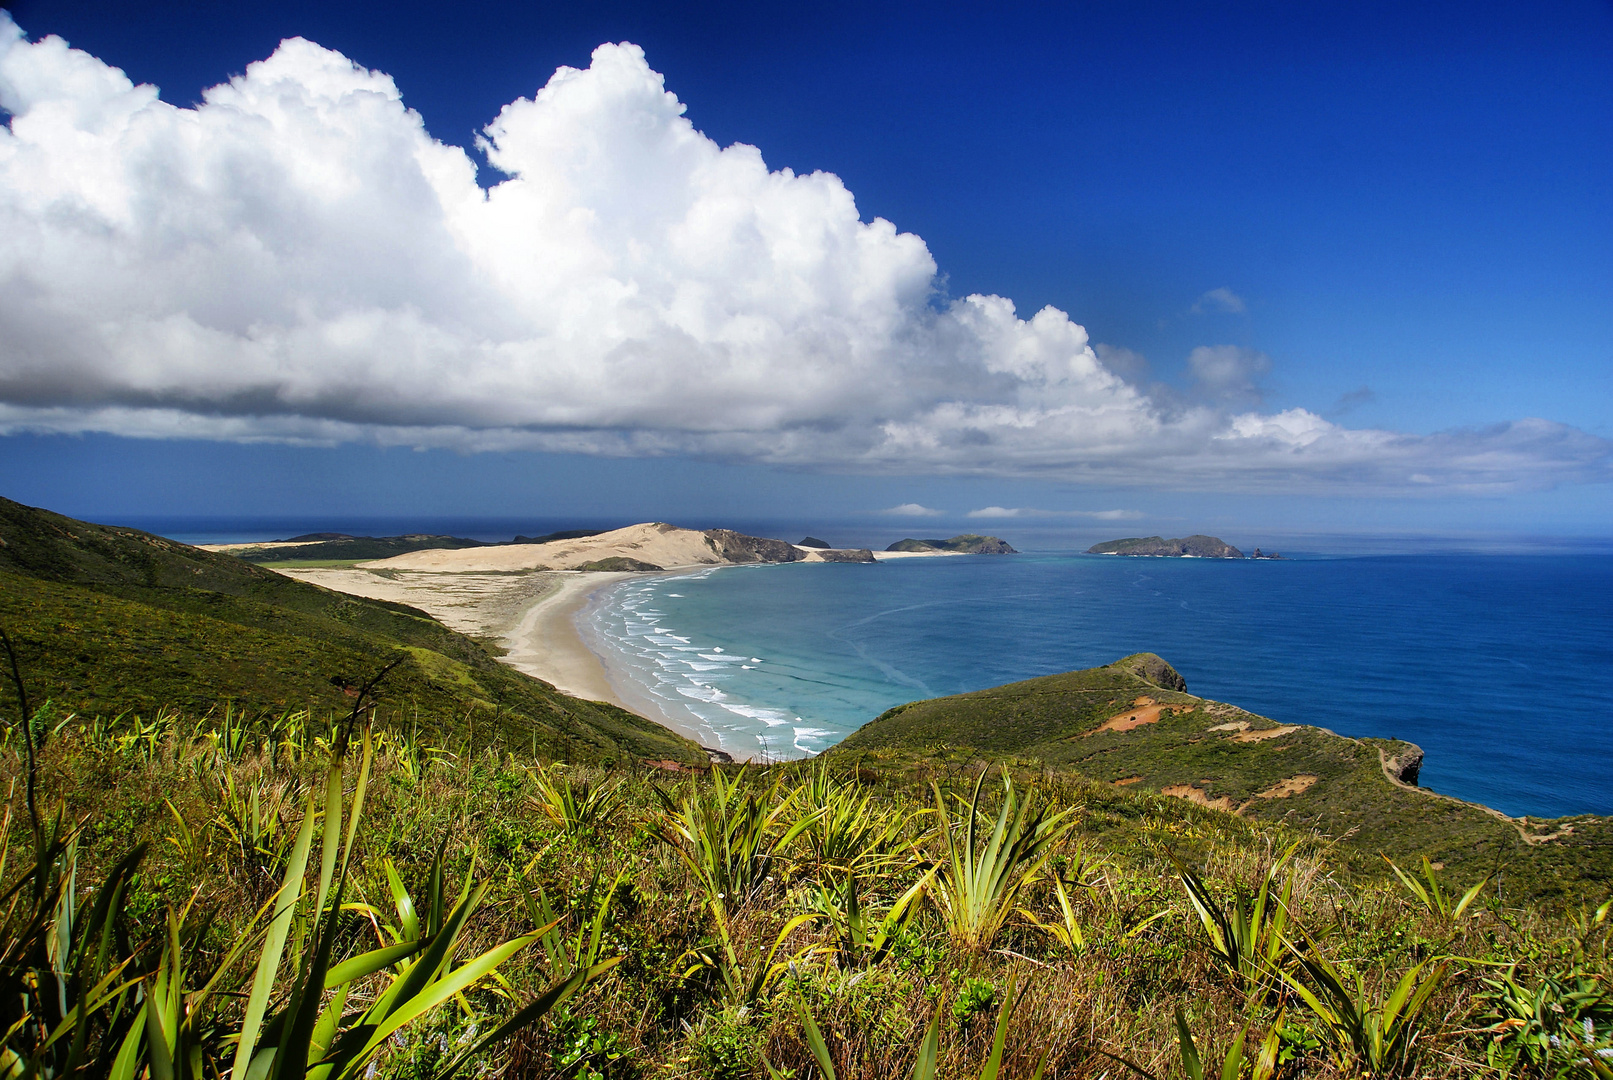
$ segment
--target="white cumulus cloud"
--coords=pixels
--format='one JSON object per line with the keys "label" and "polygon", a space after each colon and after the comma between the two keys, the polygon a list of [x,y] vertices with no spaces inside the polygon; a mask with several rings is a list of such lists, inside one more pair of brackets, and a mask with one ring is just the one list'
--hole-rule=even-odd
{"label": "white cumulus cloud", "polygon": [[836,175],[770,170],[754,146],[719,146],[697,130],[636,45],[601,45],[587,70],[561,68],[535,95],[504,107],[478,146],[505,179],[483,191],[468,152],[434,139],[388,77],[299,38],[183,109],[54,36],[33,42],[0,11],[0,193],[0,431],[107,432],[133,436],[549,450],[619,455],[676,454],[842,470],[991,475],[1227,489],[1506,489],[1609,477],[1610,444],[1576,429],[1535,419],[1425,437],[1340,427],[1306,410],[1261,414],[1256,381],[1270,360],[1211,351],[1188,359],[1201,391],[1186,405],[1141,390],[1119,351],[1105,364],[1069,315],[1049,306],[1025,318],[1002,296],[946,297],[926,244],[881,218],[866,222]]}
{"label": "white cumulus cloud", "polygon": [[940,517],[943,511],[927,507],[917,503],[904,503],[879,511],[883,514],[898,517]]}
{"label": "white cumulus cloud", "polygon": [[1244,299],[1228,287],[1218,287],[1201,294],[1190,309],[1193,314],[1216,312],[1240,314],[1247,312],[1247,305]]}

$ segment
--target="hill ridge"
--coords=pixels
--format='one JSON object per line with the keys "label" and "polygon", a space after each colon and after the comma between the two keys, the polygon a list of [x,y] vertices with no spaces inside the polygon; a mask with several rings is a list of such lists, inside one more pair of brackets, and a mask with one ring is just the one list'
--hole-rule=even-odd
{"label": "hill ridge", "polygon": [[1613,818],[1583,815],[1553,820],[1508,817],[1491,808],[1414,786],[1423,750],[1403,741],[1341,735],[1296,719],[1279,722],[1232,705],[1192,695],[1172,665],[1153,653],[1138,653],[1099,667],[1062,673],[894,707],[856,731],[824,756],[841,760],[866,756],[917,766],[922,761],[1011,760],[1188,801],[1253,819],[1276,820],[1319,832],[1364,864],[1383,853],[1400,861],[1421,856],[1483,874],[1504,866],[1543,889],[1571,894],[1576,882],[1600,884],[1613,879]]}
{"label": "hill ridge", "polygon": [[345,711],[349,704],[342,684],[358,684],[401,651],[409,656],[383,687],[384,715],[422,714],[430,726],[480,725],[482,731],[586,760],[640,757],[704,761],[695,744],[642,717],[608,703],[580,701],[499,663],[482,645],[407,604],[366,599],[298,581],[254,564],[133,529],[88,523],[0,498],[0,622],[18,643],[29,677],[62,708],[88,713],[177,708],[203,713],[225,705],[270,711],[304,708]]}

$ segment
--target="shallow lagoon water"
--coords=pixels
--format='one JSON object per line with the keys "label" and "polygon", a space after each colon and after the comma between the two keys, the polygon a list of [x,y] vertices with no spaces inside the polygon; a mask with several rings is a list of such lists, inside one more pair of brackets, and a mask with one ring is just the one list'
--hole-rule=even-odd
{"label": "shallow lagoon water", "polygon": [[737,756],[791,757],[821,751],[894,704],[1106,663],[1138,650],[1158,652],[1183,673],[1192,692],[1278,719],[1316,724],[1344,734],[1401,737],[1426,749],[1423,785],[1521,816],[1613,811],[1613,563],[1595,556],[1419,555],[1262,562],[1025,554],[1008,557],[952,557],[882,562],[741,567],[630,579],[603,591],[581,618],[581,630],[669,717]]}

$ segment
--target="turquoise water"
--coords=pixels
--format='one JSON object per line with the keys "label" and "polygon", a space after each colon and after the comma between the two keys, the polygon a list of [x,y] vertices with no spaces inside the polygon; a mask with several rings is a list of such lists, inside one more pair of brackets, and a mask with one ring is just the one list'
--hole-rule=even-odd
{"label": "turquoise water", "polygon": [[1062,554],[892,560],[874,565],[820,564],[742,567],[628,580],[605,591],[582,617],[583,631],[667,717],[736,755],[798,756],[822,750],[894,704],[1101,664],[1136,651],[1157,651],[1182,672],[1191,691],[1280,720],[1316,724],[1347,735],[1395,736],[1424,746],[1423,785],[1521,816],[1613,811],[1613,563],[1593,555],[1430,555],[1252,561],[1129,559]]}

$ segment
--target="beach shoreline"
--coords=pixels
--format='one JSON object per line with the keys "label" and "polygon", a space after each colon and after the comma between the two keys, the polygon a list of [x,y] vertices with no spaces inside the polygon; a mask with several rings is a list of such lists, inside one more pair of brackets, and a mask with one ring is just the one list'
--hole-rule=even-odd
{"label": "beach shoreline", "polygon": [[549,683],[565,694],[587,700],[605,701],[627,709],[612,686],[600,656],[585,642],[574,620],[600,589],[630,574],[589,572],[572,574],[553,573],[549,587],[529,603],[516,622],[507,630],[502,643],[506,651],[502,660],[512,668]]}
{"label": "beach shoreline", "polygon": [[[649,576],[642,573],[620,572],[588,572],[573,574],[554,574],[555,584],[532,601],[505,636],[503,662],[521,672],[549,683],[565,694],[587,700],[604,701],[649,719],[707,749],[715,742],[712,733],[698,731],[682,719],[669,715],[652,694],[648,693],[615,658],[608,648],[592,643],[580,620],[600,598],[604,590],[622,580]],[[670,577],[707,567],[691,567],[656,575]]]}
{"label": "beach shoreline", "polygon": [[542,680],[568,696],[615,705],[653,721],[702,746],[722,748],[719,735],[668,711],[607,645],[588,634],[583,622],[595,601],[610,587],[630,578],[672,577],[716,568],[699,564],[657,573],[537,569],[456,571],[353,567],[270,567],[280,574],[336,591],[417,607],[451,628],[497,648],[500,662],[521,673]]}

